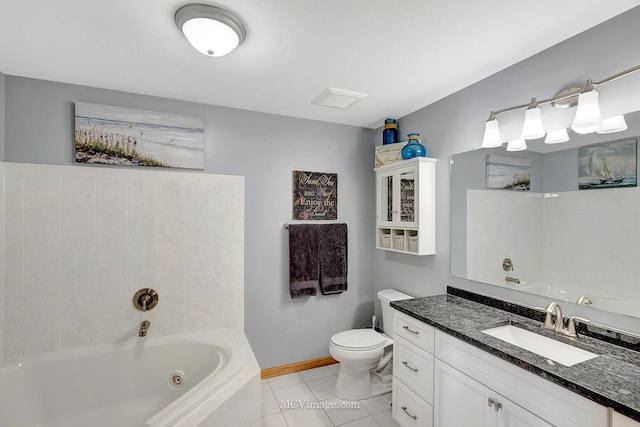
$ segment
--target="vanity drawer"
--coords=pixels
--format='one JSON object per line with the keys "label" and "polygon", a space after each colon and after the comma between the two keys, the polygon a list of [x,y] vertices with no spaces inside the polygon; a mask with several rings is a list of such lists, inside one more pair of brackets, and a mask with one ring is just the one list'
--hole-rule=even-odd
{"label": "vanity drawer", "polygon": [[405,339],[432,354],[434,353],[434,344],[435,328],[396,310],[394,318],[394,338],[399,336]]}
{"label": "vanity drawer", "polygon": [[392,415],[395,421],[402,427],[433,427],[433,407],[422,399],[408,387],[400,381],[394,379],[392,393]]}
{"label": "vanity drawer", "polygon": [[434,357],[429,353],[404,339],[400,337],[394,338],[393,352],[393,375],[417,393],[428,403],[433,404],[434,364]]}

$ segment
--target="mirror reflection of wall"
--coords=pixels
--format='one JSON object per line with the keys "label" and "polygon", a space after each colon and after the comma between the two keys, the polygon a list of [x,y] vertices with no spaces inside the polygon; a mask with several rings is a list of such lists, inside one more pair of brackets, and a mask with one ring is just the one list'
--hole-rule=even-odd
{"label": "mirror reflection of wall", "polygon": [[[579,150],[576,138],[586,145],[616,140],[627,140],[635,144],[635,135],[640,135],[640,113],[635,113],[628,118],[630,129],[624,133],[608,135],[584,135],[574,138],[571,149],[559,145],[536,150],[534,143],[528,151],[507,152],[502,148],[477,150],[452,156],[451,177],[451,275],[463,278],[576,303],[579,298],[586,296],[594,308],[640,317],[640,265],[637,261],[640,250],[636,247],[640,239],[640,191],[637,187],[578,190]],[[531,165],[531,191],[486,189],[486,170],[487,154],[527,159]],[[514,267],[508,271],[503,270],[503,260],[509,257]],[[588,160],[583,150],[583,163]],[[607,168],[616,169],[614,163]]]}

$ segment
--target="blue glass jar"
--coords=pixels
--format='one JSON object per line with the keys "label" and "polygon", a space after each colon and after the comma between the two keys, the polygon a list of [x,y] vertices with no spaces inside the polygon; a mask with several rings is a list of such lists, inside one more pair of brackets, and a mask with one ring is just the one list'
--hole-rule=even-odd
{"label": "blue glass jar", "polygon": [[420,135],[419,133],[409,133],[408,136],[409,141],[403,148],[401,154],[403,159],[406,160],[416,157],[427,157],[427,149],[421,144],[419,139]]}
{"label": "blue glass jar", "polygon": [[392,144],[398,142],[398,133],[397,120],[390,118],[386,118],[383,133],[383,145]]}

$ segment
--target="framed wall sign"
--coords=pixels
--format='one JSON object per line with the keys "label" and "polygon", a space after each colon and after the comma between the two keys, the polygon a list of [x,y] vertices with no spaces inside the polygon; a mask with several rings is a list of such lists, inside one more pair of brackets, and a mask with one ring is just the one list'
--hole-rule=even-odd
{"label": "framed wall sign", "polygon": [[338,177],[336,173],[297,171],[293,171],[293,212],[292,219],[297,220],[337,220],[338,182]]}

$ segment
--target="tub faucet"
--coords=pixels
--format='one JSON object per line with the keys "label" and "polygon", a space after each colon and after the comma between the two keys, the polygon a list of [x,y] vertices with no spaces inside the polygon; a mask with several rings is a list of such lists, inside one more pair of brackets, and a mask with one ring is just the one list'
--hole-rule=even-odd
{"label": "tub faucet", "polygon": [[140,326],[139,333],[139,337],[146,337],[147,332],[150,325],[150,323],[148,320],[144,320],[141,324]]}

